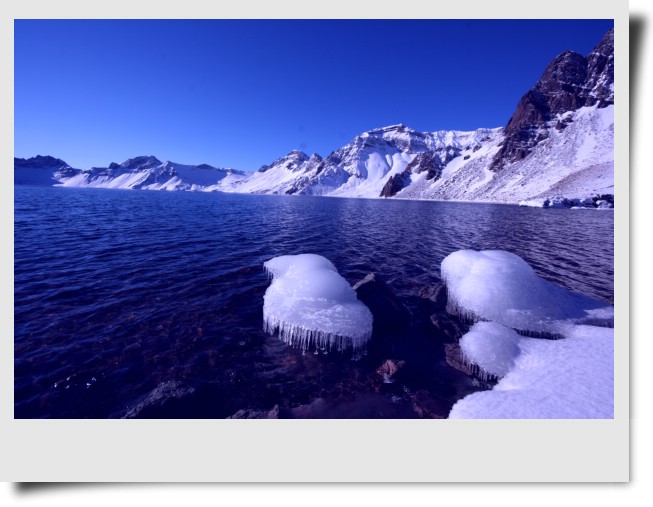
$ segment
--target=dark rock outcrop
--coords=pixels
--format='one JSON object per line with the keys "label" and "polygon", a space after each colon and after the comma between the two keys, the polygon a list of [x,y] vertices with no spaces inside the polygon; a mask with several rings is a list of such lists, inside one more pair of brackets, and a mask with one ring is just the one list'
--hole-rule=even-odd
{"label": "dark rock outcrop", "polygon": [[355,284],[353,288],[356,292],[359,300],[363,302],[370,310],[373,316],[373,333],[377,335],[385,335],[392,334],[410,325],[411,320],[410,314],[404,305],[399,302],[383,280],[375,274],[372,273],[367,275],[364,279]]}
{"label": "dark rock outcrop", "polygon": [[410,184],[410,171],[406,169],[401,173],[397,174],[389,178],[387,182],[380,193],[380,197],[392,197],[404,188]]}
{"label": "dark rock outcrop", "polygon": [[430,322],[440,336],[446,340],[458,340],[465,332],[461,325],[449,315],[443,312],[430,315]]}
{"label": "dark rock outcrop", "polygon": [[[501,170],[506,164],[526,158],[535,145],[547,138],[548,123],[558,115],[584,107],[598,104],[598,107],[605,107],[614,103],[614,35],[611,29],[590,54],[586,57],[571,51],[566,51],[557,56],[548,66],[535,86],[524,95],[518,104],[515,112],[506,125],[504,143],[492,162],[491,169],[496,171]],[[559,131],[566,126],[564,121],[558,121],[555,126]]]}
{"label": "dark rock outcrop", "polygon": [[423,172],[427,172],[426,179],[435,181],[440,178],[443,166],[459,154],[457,150],[449,149],[441,153],[437,154],[427,151],[418,153],[402,172],[389,178],[381,192],[380,197],[392,197],[411,183],[410,173],[419,174]]}
{"label": "dark rock outcrop", "polygon": [[426,180],[437,180],[441,175],[442,167],[459,154],[457,150],[450,149],[445,151],[444,156],[444,163],[440,158],[434,157],[433,153],[426,152],[418,153],[405,169],[408,171],[417,174],[427,171]]}

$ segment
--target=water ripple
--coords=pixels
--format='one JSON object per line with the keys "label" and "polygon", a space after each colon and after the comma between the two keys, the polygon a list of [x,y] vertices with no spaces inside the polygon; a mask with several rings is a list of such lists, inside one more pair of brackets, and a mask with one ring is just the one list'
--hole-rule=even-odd
{"label": "water ripple", "polygon": [[[223,417],[248,406],[270,406],[283,398],[288,403],[308,403],[322,393],[360,384],[361,366],[337,359],[304,356],[261,332],[262,298],[269,282],[262,269],[263,262],[277,255],[310,252],[328,257],[351,284],[373,271],[382,276],[409,307],[421,288],[439,281],[439,264],[447,254],[462,248],[510,250],[525,258],[541,276],[574,290],[611,302],[613,297],[613,214],[609,212],[532,209],[501,205],[291,197],[15,187],[14,233],[15,417],[118,417],[163,382],[176,381],[195,386],[205,386],[215,407],[187,408],[188,412]],[[452,397],[456,391],[434,372],[431,387],[434,397]]]}

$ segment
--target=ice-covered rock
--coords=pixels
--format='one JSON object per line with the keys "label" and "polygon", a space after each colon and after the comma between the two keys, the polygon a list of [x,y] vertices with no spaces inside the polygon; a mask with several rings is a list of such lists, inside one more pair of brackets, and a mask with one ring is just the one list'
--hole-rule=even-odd
{"label": "ice-covered rock", "polygon": [[512,368],[516,359],[520,352],[519,345],[520,337],[514,330],[493,322],[478,322],[460,339],[460,346],[465,362],[476,365],[481,369],[481,378],[486,381],[490,376],[500,378],[505,376]]}
{"label": "ice-covered rock", "polygon": [[561,335],[570,324],[583,322],[596,317],[598,309],[603,325],[609,325],[613,317],[613,307],[606,303],[566,289],[539,277],[525,261],[515,254],[499,250],[476,251],[472,250],[462,250],[450,254],[441,263],[441,276],[447,287],[448,299],[447,310],[451,313],[472,321],[487,320],[496,322],[533,336]]}
{"label": "ice-covered rock", "polygon": [[282,340],[292,346],[307,350],[312,347],[324,350],[334,349],[341,351],[346,349],[361,350],[371,338],[373,319],[370,310],[357,298],[356,293],[345,279],[341,277],[333,264],[324,257],[313,254],[277,256],[263,264],[272,279],[272,283],[265,293],[263,310],[264,328],[270,334],[277,332]]}

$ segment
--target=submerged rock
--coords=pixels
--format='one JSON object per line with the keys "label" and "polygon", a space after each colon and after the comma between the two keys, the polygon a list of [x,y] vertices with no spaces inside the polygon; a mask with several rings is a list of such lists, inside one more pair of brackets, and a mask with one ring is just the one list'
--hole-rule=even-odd
{"label": "submerged rock", "polygon": [[160,384],[149,393],[139,402],[128,410],[122,418],[156,417],[163,408],[173,400],[178,400],[194,393],[195,389],[178,381],[167,381]]}
{"label": "submerged rock", "polygon": [[358,392],[350,395],[327,399],[323,398],[318,398],[307,404],[290,409],[287,417],[309,419],[317,418],[324,419],[362,419],[385,418],[417,418],[416,414],[406,400],[400,397],[368,392]]}
{"label": "submerged rock", "polygon": [[462,325],[453,317],[443,311],[438,313],[432,314],[430,317],[430,322],[433,327],[441,337],[446,339],[449,341],[456,341],[463,335],[467,326]]}
{"label": "submerged rock", "polygon": [[243,409],[239,410],[234,414],[226,418],[229,419],[279,419],[279,405],[275,404],[273,408],[269,410]]}
{"label": "submerged rock", "polygon": [[412,408],[419,418],[440,419],[444,419],[448,416],[449,409],[446,403],[436,400],[427,390],[421,389],[409,397],[412,404]]}
{"label": "submerged rock", "polygon": [[375,371],[379,374],[383,376],[384,383],[389,383],[394,382],[392,378],[396,372],[405,366],[406,362],[403,360],[396,360],[388,359]]}
{"label": "submerged rock", "polygon": [[307,419],[322,418],[327,408],[327,404],[325,398],[317,398],[309,403],[295,407],[290,409],[289,414],[291,418]]}
{"label": "submerged rock", "polygon": [[447,299],[446,286],[441,282],[431,286],[425,287],[419,292],[419,296],[423,299],[427,299],[435,303],[436,307],[441,308],[445,308],[447,303]]}

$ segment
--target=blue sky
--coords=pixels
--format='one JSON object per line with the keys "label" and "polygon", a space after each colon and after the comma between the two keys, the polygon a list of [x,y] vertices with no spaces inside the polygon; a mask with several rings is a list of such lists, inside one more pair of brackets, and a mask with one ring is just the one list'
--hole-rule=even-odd
{"label": "blue sky", "polygon": [[154,155],[163,160],[254,170],[295,148],[325,156],[363,131],[400,122],[421,131],[504,126],[522,95],[535,83],[550,60],[566,48],[587,55],[613,24],[612,20],[91,20],[15,20],[15,156],[53,155],[78,168],[105,165],[139,155]]}

